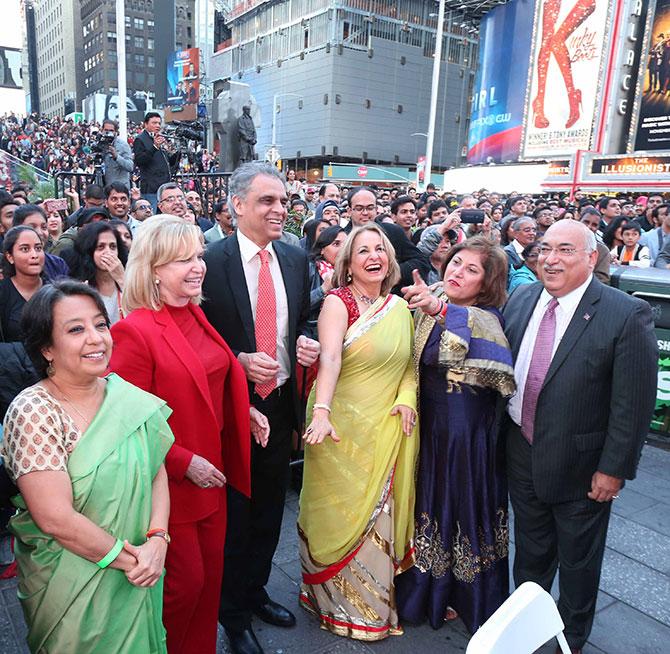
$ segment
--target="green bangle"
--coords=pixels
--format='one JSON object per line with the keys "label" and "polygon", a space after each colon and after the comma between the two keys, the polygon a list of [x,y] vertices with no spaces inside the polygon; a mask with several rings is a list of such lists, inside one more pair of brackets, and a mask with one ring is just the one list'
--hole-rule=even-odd
{"label": "green bangle", "polygon": [[100,569],[104,569],[110,565],[118,556],[125,544],[118,538],[114,545],[104,557],[99,561],[96,564]]}

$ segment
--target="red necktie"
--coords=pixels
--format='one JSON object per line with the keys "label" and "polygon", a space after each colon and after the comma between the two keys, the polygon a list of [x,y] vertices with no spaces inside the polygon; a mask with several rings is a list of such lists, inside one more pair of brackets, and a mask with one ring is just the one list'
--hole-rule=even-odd
{"label": "red necktie", "polygon": [[521,418],[521,432],[531,445],[533,443],[534,425],[538,398],[551,363],[556,327],[555,310],[559,302],[553,297],[548,304],[539,326],[524,388]]}
{"label": "red necktie", "polygon": [[[269,266],[269,252],[264,249],[258,252],[261,262],[258,280],[258,290],[255,327],[256,343],[256,351],[265,353],[275,361],[277,357],[277,319],[275,290]],[[271,381],[264,383],[257,383],[254,388],[257,394],[264,399],[276,388],[277,381],[275,377]]]}

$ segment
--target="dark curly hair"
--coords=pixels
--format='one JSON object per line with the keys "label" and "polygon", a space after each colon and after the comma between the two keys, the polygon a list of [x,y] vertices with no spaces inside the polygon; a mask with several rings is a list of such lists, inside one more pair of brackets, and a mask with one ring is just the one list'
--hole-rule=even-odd
{"label": "dark curly hair", "polygon": [[54,282],[44,286],[34,294],[24,307],[21,320],[21,328],[25,350],[30,358],[40,379],[46,378],[48,363],[41,351],[53,345],[54,309],[57,303],[66,297],[79,296],[91,297],[99,311],[104,317],[108,327],[110,326],[109,319],[105,306],[98,292],[88,284],[67,279]]}
{"label": "dark curly hair", "polygon": [[125,268],[128,254],[124,243],[114,227],[107,222],[90,223],[79,229],[74,244],[71,262],[71,276],[75,279],[89,284],[95,287],[97,270],[93,256],[97,246],[99,236],[105,232],[113,233],[116,241],[118,257]]}

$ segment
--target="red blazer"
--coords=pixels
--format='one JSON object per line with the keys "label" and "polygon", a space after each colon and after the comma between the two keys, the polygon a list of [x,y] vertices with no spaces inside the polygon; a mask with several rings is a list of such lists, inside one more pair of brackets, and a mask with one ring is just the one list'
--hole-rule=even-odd
{"label": "red blazer", "polygon": [[189,303],[190,310],[208,334],[229,353],[230,365],[223,396],[224,429],[219,432],[212,404],[205,369],[197,355],[176,324],[166,308],[156,312],[146,309],[135,310],[126,318],[116,323],[111,330],[114,346],[109,368],[131,383],[165,400],[173,412],[168,421],[176,440],[167,455],[165,463],[170,485],[171,509],[170,520],[177,523],[192,522],[208,516],[219,508],[219,501],[226,496],[214,489],[201,489],[184,476],[194,453],[202,456],[224,472],[228,483],[245,495],[250,496],[250,425],[247,381],[243,369],[225,342],[207,320],[199,307]]}

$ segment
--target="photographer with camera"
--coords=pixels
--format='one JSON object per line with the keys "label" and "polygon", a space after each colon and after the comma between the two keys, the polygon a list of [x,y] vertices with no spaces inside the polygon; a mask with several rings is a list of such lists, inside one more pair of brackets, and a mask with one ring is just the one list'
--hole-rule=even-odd
{"label": "photographer with camera", "polygon": [[160,115],[156,112],[148,112],[144,118],[144,129],[135,139],[133,146],[136,164],[140,172],[140,188],[142,196],[149,201],[154,209],[156,208],[156,193],[161,185],[170,181],[172,169],[177,163],[179,159],[179,151],[172,151],[171,146],[165,137],[160,134],[162,120]]}
{"label": "photographer with camera", "polygon": [[97,143],[92,147],[102,155],[103,172],[105,185],[118,182],[130,188],[130,176],[134,168],[134,164],[132,151],[128,143],[118,135],[118,125],[114,120],[105,119],[102,124]]}

